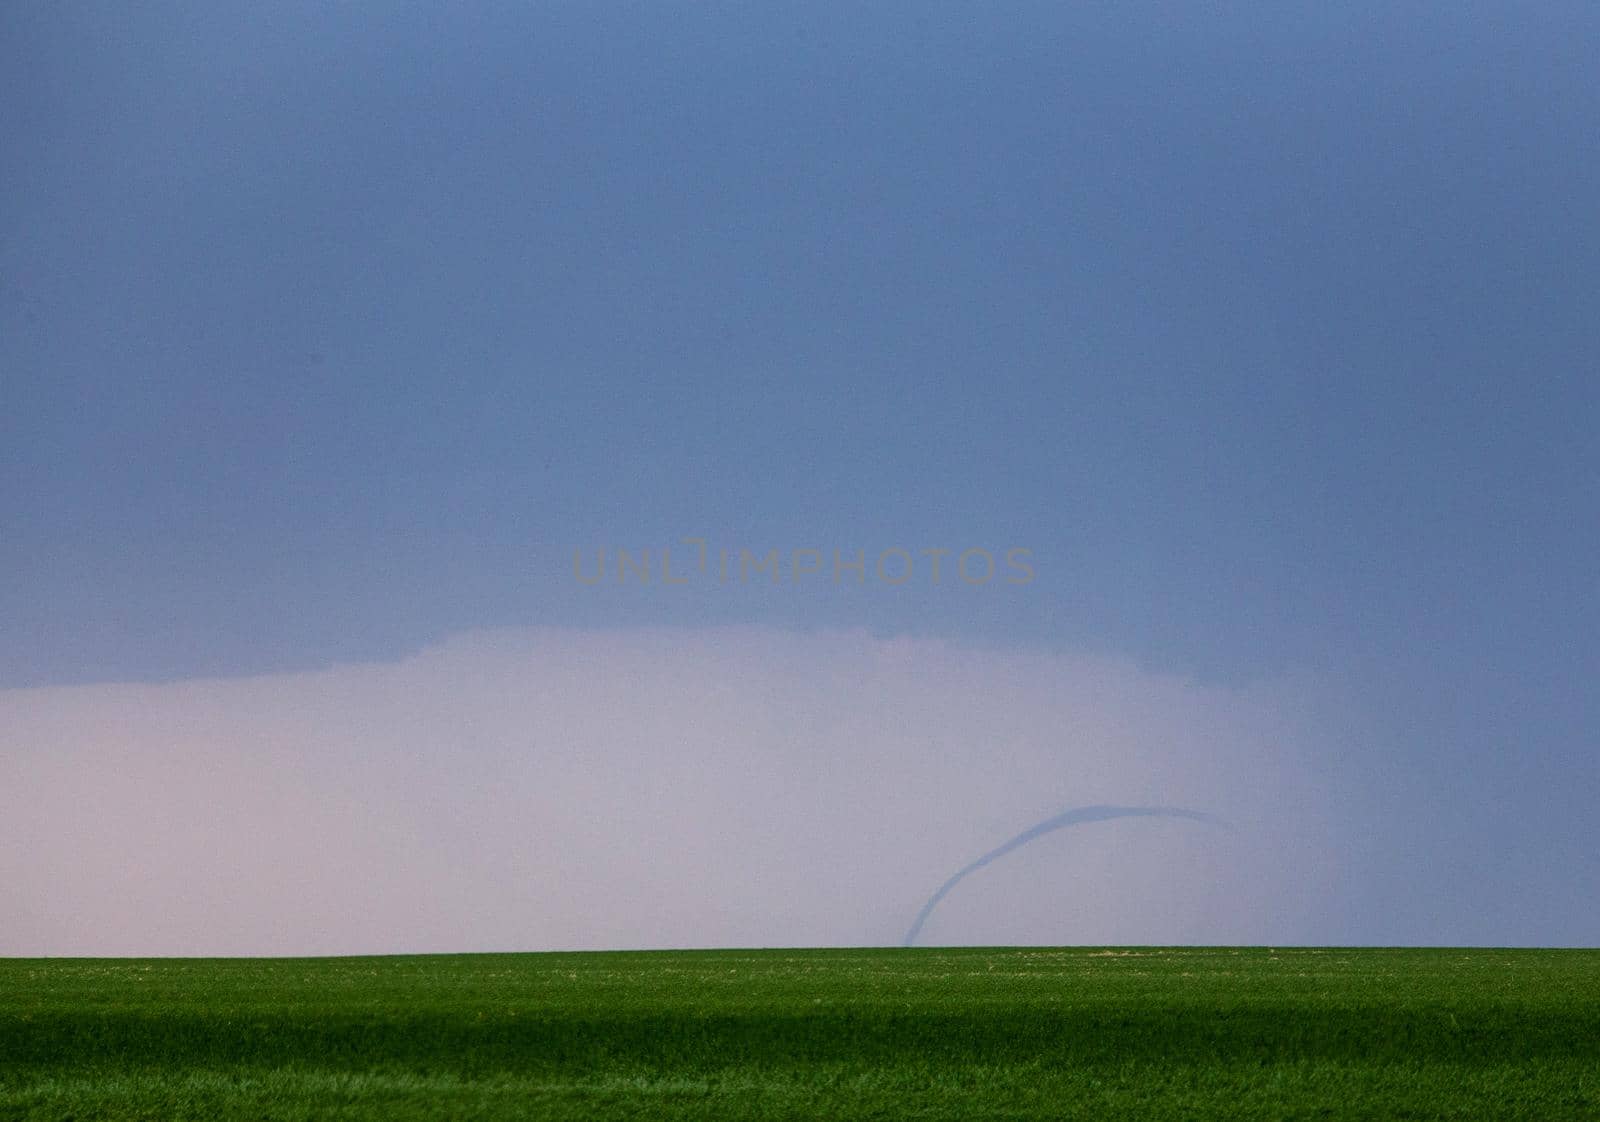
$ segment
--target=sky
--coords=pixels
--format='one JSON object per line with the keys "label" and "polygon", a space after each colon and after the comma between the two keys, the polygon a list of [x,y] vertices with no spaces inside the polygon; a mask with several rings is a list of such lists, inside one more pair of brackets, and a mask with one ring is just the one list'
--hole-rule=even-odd
{"label": "sky", "polygon": [[517,4],[337,6],[285,3],[7,5],[0,28],[0,954],[278,954],[584,947],[893,944],[947,876],[1036,822],[1080,805],[1177,805],[1225,819],[1089,822],[1038,840],[962,882],[929,920],[922,941],[954,943],[1178,942],[1595,945],[1600,651],[1600,73],[1600,12],[1579,4]]}

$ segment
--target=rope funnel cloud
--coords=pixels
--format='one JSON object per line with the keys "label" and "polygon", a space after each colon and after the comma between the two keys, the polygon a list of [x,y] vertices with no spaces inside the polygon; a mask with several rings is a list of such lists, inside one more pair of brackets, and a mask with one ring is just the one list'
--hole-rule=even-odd
{"label": "rope funnel cloud", "polygon": [[1220,826],[1226,824],[1213,815],[1183,808],[1167,807],[1140,807],[1097,805],[1068,810],[1036,824],[961,868],[940,885],[923,906],[904,938],[903,946],[912,947],[925,923],[940,901],[967,876],[1011,852],[1042,836],[1064,828],[1085,823],[1128,817],[1155,817],[1188,819]]}

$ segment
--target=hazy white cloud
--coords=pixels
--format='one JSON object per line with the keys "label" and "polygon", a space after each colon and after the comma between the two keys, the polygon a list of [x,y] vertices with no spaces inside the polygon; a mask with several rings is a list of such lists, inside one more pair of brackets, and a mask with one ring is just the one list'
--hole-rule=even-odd
{"label": "hazy white cloud", "polygon": [[1079,804],[1173,804],[1220,814],[1232,831],[1188,821],[1141,819],[1089,824],[1043,838],[968,879],[942,903],[923,933],[924,943],[1283,942],[1314,940],[1344,840],[1331,820],[1327,762],[1300,689],[1288,681],[1242,690],[1208,687],[1103,658],[979,649],[933,641],[748,629],[532,632],[470,633],[403,661],[273,677],[0,691],[0,954],[272,954],[673,946],[897,943],[928,894],[955,869],[1038,819]]}

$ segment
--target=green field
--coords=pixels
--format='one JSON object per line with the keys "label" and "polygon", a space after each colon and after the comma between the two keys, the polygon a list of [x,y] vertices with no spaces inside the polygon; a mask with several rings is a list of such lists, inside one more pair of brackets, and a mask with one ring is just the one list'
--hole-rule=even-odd
{"label": "green field", "polygon": [[868,1118],[1215,1117],[1600,1118],[1600,951],[1070,948],[650,952],[253,960],[0,960],[0,1118]]}

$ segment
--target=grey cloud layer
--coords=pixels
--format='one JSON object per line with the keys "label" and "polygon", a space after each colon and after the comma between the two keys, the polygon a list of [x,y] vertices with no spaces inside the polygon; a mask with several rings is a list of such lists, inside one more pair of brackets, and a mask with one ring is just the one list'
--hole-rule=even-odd
{"label": "grey cloud layer", "polygon": [[1199,831],[1181,821],[1114,821],[1039,840],[949,894],[920,935],[922,943],[1286,942],[1311,940],[1344,843],[1328,818],[1312,736],[1289,687],[1229,691],[1147,673],[1121,661],[1053,654],[1005,652],[850,632],[803,635],[762,629],[469,634],[403,661],[276,677],[3,692],[0,704],[0,954],[271,954],[722,945],[896,944],[936,884],[1028,823],[1084,803],[1198,807],[1229,819],[1235,831]]}

